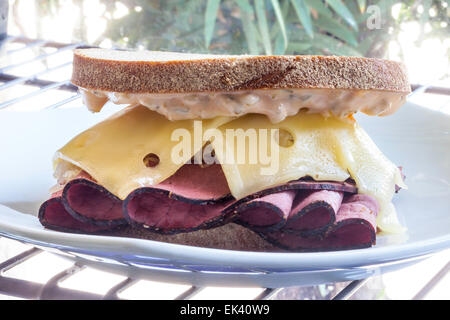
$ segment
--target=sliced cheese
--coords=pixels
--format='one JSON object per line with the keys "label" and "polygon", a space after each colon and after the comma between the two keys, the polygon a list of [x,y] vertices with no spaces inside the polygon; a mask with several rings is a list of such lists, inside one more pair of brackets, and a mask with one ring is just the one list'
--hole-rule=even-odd
{"label": "sliced cheese", "polygon": [[[133,190],[140,187],[155,185],[174,174],[182,165],[190,159],[192,155],[201,150],[203,143],[192,143],[191,153],[180,154],[177,162],[172,161],[172,149],[181,142],[176,139],[172,139],[172,134],[178,129],[194,137],[195,124],[194,120],[169,121],[165,117],[142,106],[130,106],[106,120],[83,132],[74,138],[56,153],[54,165],[56,169],[61,161],[67,161],[87,172],[104,187],[112,193],[123,199]],[[197,120],[197,128],[200,124],[203,130],[215,128],[227,122],[231,118],[220,117],[210,120]],[[151,153],[159,156],[159,165],[152,167],[147,167],[143,161],[144,157]]]}
{"label": "sliced cheese", "polygon": [[[220,127],[221,135],[225,137],[223,146],[219,145],[220,141],[215,138],[212,144],[226,177],[233,196],[239,199],[260,190],[306,176],[310,176],[317,180],[345,181],[350,176],[345,167],[341,166],[337,158],[332,141],[335,130],[342,126],[353,126],[331,118],[326,119],[319,115],[302,114],[302,115],[290,117],[275,125],[261,115],[251,115],[242,117]],[[277,129],[294,138],[294,144],[289,147],[280,147],[276,142]],[[257,135],[256,151],[248,138],[252,133]],[[239,140],[243,141],[247,134],[245,149],[239,148]],[[231,139],[231,132],[235,132],[235,139]],[[270,143],[258,143],[265,139]],[[241,163],[243,158],[246,163]],[[234,157],[229,156],[234,153]],[[279,169],[274,171],[270,169]]]}
{"label": "sliced cheese", "polygon": [[[223,143],[215,139],[212,143],[224,172],[232,194],[237,198],[241,198],[254,192],[306,176],[310,176],[316,180],[344,181],[350,177],[354,179],[357,185],[359,193],[368,194],[377,199],[380,205],[380,211],[377,222],[379,227],[385,232],[400,232],[401,228],[396,217],[395,209],[391,203],[396,184],[405,188],[399,169],[385,157],[361,127],[356,123],[345,122],[334,118],[325,118],[319,115],[301,114],[289,118],[277,124],[271,123],[266,117],[258,115],[248,115],[221,126],[219,129],[225,137],[227,130],[234,130],[236,139],[224,139]],[[261,148],[258,144],[258,150],[250,149],[250,142],[245,149],[232,148],[237,145],[237,140],[242,138],[254,128],[259,140],[268,133],[258,130],[262,129],[277,130],[293,137],[292,145],[280,142],[278,171],[266,174],[262,168],[269,169],[270,165],[260,160],[252,165],[249,158],[256,153],[261,154]],[[277,143],[276,135],[271,135],[271,147],[266,151],[262,150],[262,154],[270,155]],[[248,163],[239,163],[238,158],[239,153],[244,153]],[[235,153],[234,164],[228,157],[231,151]]]}

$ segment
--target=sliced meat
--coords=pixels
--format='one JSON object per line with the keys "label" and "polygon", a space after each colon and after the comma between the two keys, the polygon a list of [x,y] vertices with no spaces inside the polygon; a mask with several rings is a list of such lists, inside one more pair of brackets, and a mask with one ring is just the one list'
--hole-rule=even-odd
{"label": "sliced meat", "polygon": [[183,232],[188,232],[213,227],[225,222],[225,217],[223,210],[227,203],[225,202],[213,204],[209,203],[195,203],[196,199],[188,199],[177,196],[175,197],[166,190],[154,188],[140,188],[131,193],[124,202],[123,208],[125,216],[129,223],[133,226],[139,226],[158,233],[171,234]]}
{"label": "sliced meat", "polygon": [[215,164],[205,167],[198,165],[185,165],[172,176],[156,186],[136,189],[123,201],[123,212],[128,222],[134,226],[140,226],[152,231],[169,234],[192,231],[200,229],[208,228],[222,224],[226,221],[226,214],[222,211],[232,200],[228,186],[220,165]]}
{"label": "sliced meat", "polygon": [[271,194],[242,203],[234,208],[234,214],[238,215],[235,222],[252,229],[277,230],[284,226],[290,213],[292,204],[296,194],[296,191],[292,190],[285,191]]}
{"label": "sliced meat", "polygon": [[357,190],[353,182],[319,182],[307,179],[292,181],[283,185],[269,188],[236,201],[232,197],[220,165],[213,165],[205,167],[197,165],[185,165],[172,176],[156,186],[139,188],[130,193],[123,202],[97,183],[85,173],[66,184],[63,190],[44,203],[40,208],[39,219],[44,226],[54,229],[73,232],[96,232],[110,229],[122,224],[128,224],[162,234],[172,234],[210,228],[234,221],[257,231],[264,238],[280,247],[292,250],[325,250],[353,248],[369,246],[375,243],[376,217],[379,209],[376,200],[369,196],[354,194]]}
{"label": "sliced meat", "polygon": [[[234,216],[235,222],[245,226],[256,230],[265,232],[272,231],[289,226],[288,228],[294,230],[301,230],[305,232],[320,232],[319,228],[325,228],[332,224],[335,220],[335,214],[341,203],[344,192],[351,193],[356,193],[357,189],[351,182],[335,182],[306,180],[292,181],[280,186],[272,187],[250,195],[233,203],[225,209],[226,215]],[[292,219],[291,223],[288,222]]]}
{"label": "sliced meat", "polygon": [[285,230],[302,231],[304,235],[308,233],[319,233],[325,230],[335,222],[337,213],[341,205],[345,193],[339,191],[321,190],[320,191],[306,192],[300,192],[298,193],[286,224],[282,229]]}
{"label": "sliced meat", "polygon": [[59,193],[54,194],[52,198],[44,202],[40,207],[38,217],[41,224],[47,228],[60,231],[69,232],[94,233],[101,231],[112,229],[108,226],[97,226],[90,223],[80,221],[71,216],[66,210],[61,200],[61,192],[57,192]]}
{"label": "sliced meat", "polygon": [[185,165],[177,174],[154,187],[139,188],[132,192],[124,201],[123,210],[126,220],[134,226],[140,226],[156,232],[167,233],[189,232],[194,230],[216,226],[232,220],[248,227],[261,230],[275,230],[280,228],[284,225],[289,214],[294,196],[298,190],[320,190],[325,189],[352,192],[356,192],[356,187],[348,182],[321,182],[296,180],[280,186],[267,189],[236,201],[232,199],[223,173],[219,165],[213,165],[203,169],[199,166]]}
{"label": "sliced meat", "polygon": [[126,224],[126,221],[123,215],[122,208],[122,200],[117,197],[100,185],[94,182],[90,177],[83,173],[84,177],[79,177],[68,182],[63,189],[62,198],[62,203],[69,214],[77,220],[99,226],[114,226]]}
{"label": "sliced meat", "polygon": [[[191,206],[191,204],[205,205],[223,201],[231,198],[229,189],[220,165],[212,165],[204,168],[198,165],[185,165],[169,178],[162,182],[155,188],[145,188],[139,189],[132,193],[132,197],[137,197],[136,201],[139,205],[139,209],[145,209],[138,214],[142,217],[145,212],[161,222],[154,226],[159,229],[164,226],[158,216],[163,213],[169,214],[172,223],[176,221],[179,228],[179,222],[182,218],[183,214],[191,212],[192,216],[187,218],[202,216],[201,221],[211,217],[207,214],[212,214],[214,207],[210,208]],[[76,179],[70,181],[64,188],[62,196],[62,202],[68,213],[77,220],[100,226],[113,226],[127,224],[123,209],[123,201],[95,182],[86,172],[82,172]],[[155,200],[155,194],[151,190],[161,190],[155,193],[162,197],[158,201],[160,206],[151,205],[151,199]],[[146,197],[147,190],[153,194],[146,200],[142,202],[141,197]],[[186,230],[189,230],[193,223],[190,221],[186,223]],[[173,209],[169,212],[159,212],[163,207],[167,211],[169,207]],[[200,214],[206,208],[208,213]],[[150,221],[146,219],[144,224],[148,225]],[[166,198],[174,199],[167,203]],[[169,223],[169,228],[173,228],[173,224]],[[221,216],[221,212],[213,214]],[[137,207],[131,205],[132,210]],[[134,217],[133,210],[130,217]],[[151,208],[157,208],[157,212]]]}
{"label": "sliced meat", "polygon": [[362,194],[354,194],[346,198],[342,204],[336,216],[336,224],[349,220],[354,219],[359,219],[369,223],[374,230],[376,230],[376,220],[379,210],[379,205],[376,199],[368,195]]}
{"label": "sliced meat", "polygon": [[[234,206],[240,205],[242,203],[271,194],[278,192],[289,190],[304,190],[313,191],[328,190],[333,191],[344,192],[352,194],[357,193],[357,188],[354,182],[350,180],[343,182],[317,181],[306,179],[299,179],[277,186],[268,188],[250,195],[235,202]],[[234,207],[229,208],[234,210]]]}
{"label": "sliced meat", "polygon": [[261,236],[273,244],[285,249],[297,251],[332,250],[352,249],[369,247],[376,243],[376,217],[378,213],[378,205],[376,200],[369,196],[365,195],[352,195],[344,200],[337,213],[335,223],[321,234],[312,236],[305,236],[300,233],[296,233],[283,230],[267,233],[260,233]]}
{"label": "sliced meat", "polygon": [[156,186],[157,188],[169,191],[174,199],[180,198],[195,203],[215,203],[222,200],[231,199],[230,191],[224,174],[220,164],[205,165],[198,165],[186,164],[180,168],[177,172]]}

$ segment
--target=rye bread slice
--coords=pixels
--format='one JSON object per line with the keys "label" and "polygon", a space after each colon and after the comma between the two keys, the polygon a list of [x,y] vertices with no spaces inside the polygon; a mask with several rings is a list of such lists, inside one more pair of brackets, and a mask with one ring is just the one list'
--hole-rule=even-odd
{"label": "rye bread slice", "polygon": [[370,58],[327,56],[288,56],[211,55],[148,51],[123,51],[93,48],[95,49],[78,49],[74,51],[72,83],[82,88],[114,92],[137,93],[174,93],[207,92],[265,89],[299,88],[312,89],[318,88],[327,89],[371,90],[397,92],[403,95],[410,92],[410,86],[404,64],[400,62]]}
{"label": "rye bread slice", "polygon": [[108,235],[114,236],[136,238],[177,244],[200,247],[220,249],[246,251],[269,252],[279,252],[284,250],[276,247],[251,230],[239,225],[232,223],[225,224],[216,228],[199,230],[192,232],[170,235],[154,233],[141,228],[134,228],[130,226],[107,232]]}

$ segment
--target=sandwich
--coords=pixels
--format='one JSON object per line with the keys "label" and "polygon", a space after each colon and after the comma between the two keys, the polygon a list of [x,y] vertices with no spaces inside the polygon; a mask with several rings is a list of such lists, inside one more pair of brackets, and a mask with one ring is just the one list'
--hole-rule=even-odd
{"label": "sandwich", "polygon": [[352,116],[359,112],[372,116],[391,116],[404,102],[411,89],[403,63],[380,59],[326,56],[228,56],[145,51],[135,52],[93,48],[74,50],[72,83],[80,88],[85,106],[92,112],[100,112],[104,106],[112,103],[123,105],[123,109],[75,137],[56,152],[53,161],[56,184],[51,190],[51,197],[40,206],[39,219],[44,227],[60,231],[136,237],[159,241],[209,247],[245,250],[265,250],[315,251],[366,248],[376,244],[377,234],[404,232],[392,201],[396,192],[406,188],[402,168],[387,158]]}

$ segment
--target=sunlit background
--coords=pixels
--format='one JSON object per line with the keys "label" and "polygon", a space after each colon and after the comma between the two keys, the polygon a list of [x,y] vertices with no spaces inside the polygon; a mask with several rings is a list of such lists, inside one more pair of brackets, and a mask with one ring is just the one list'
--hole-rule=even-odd
{"label": "sunlit background", "polygon": [[450,13],[449,1],[424,0],[420,1],[364,0],[330,1],[304,0],[299,1],[283,0],[200,1],[196,0],[185,1],[135,0],[112,1],[96,0],[44,0],[40,1],[20,0],[10,0],[9,33],[24,35],[31,38],[44,38],[67,43],[77,41],[108,48],[113,46],[125,48],[199,52],[267,54],[318,54],[357,55],[402,60],[406,63],[412,83],[427,83],[446,78],[450,75]]}

